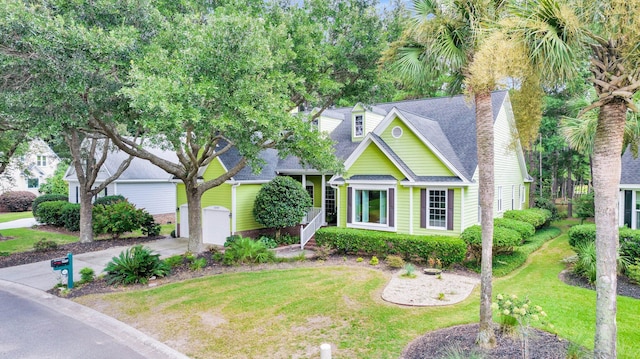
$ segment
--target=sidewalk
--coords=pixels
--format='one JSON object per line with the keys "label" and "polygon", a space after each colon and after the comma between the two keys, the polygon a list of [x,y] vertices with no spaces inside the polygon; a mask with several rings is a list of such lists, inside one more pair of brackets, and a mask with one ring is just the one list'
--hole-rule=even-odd
{"label": "sidewalk", "polygon": [[[60,282],[60,272],[52,270],[49,260],[45,261],[0,269],[0,279],[25,285],[45,291],[50,289]],[[101,273],[108,262],[114,257],[119,255],[127,246],[115,247],[104,250],[73,255],[73,263],[74,281],[78,281],[80,277],[79,271],[83,268],[88,267],[93,268],[96,274]],[[144,243],[144,246],[151,248],[153,251],[160,254],[162,259],[176,254],[184,254],[187,250],[188,239],[184,238],[173,238],[170,237],[162,239]],[[66,278],[63,282],[66,284]]]}
{"label": "sidewalk", "polygon": [[0,230],[4,229],[21,228],[27,228],[37,224],[37,221],[33,218],[26,218],[24,219],[20,219],[8,222],[0,223]]}

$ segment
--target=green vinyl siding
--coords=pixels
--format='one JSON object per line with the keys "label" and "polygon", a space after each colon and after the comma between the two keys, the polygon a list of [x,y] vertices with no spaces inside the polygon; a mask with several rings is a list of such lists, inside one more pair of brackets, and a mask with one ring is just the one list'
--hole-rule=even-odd
{"label": "green vinyl siding", "polygon": [[[395,118],[387,127],[382,134],[381,137],[404,162],[419,176],[453,176],[453,174],[433,152],[406,126],[402,120]],[[395,126],[402,128],[402,136],[399,138],[394,138],[391,132]]]}
{"label": "green vinyl siding", "polygon": [[306,176],[306,185],[313,185],[313,207],[321,207],[322,203],[322,180],[321,176]]}
{"label": "green vinyl siding", "polygon": [[464,222],[464,228],[462,228],[462,231],[467,227],[478,224],[479,213],[478,215],[479,210],[478,185],[474,184],[466,188],[464,195],[464,213],[465,217]]}
{"label": "green vinyl siding", "polygon": [[255,199],[262,185],[258,184],[244,184],[236,187],[236,213],[232,214],[235,216],[236,224],[236,231],[243,231],[262,228],[264,227],[256,222],[253,215],[253,211]]}
{"label": "green vinyl siding", "polygon": [[410,233],[410,224],[409,197],[410,189],[402,186],[398,186],[395,191],[396,195],[395,210],[396,208],[395,219],[396,231],[399,233]]}
{"label": "green vinyl siding", "polygon": [[[495,166],[495,187],[494,212],[497,217],[502,217],[504,211],[511,210],[513,205],[513,209],[520,209],[520,185],[524,184],[524,180],[520,161],[518,157],[517,147],[513,135],[507,114],[503,106],[494,124],[495,138],[494,164]],[[498,190],[502,186],[502,211],[498,211],[498,201],[499,195]],[[514,190],[512,192],[512,185]]]}
{"label": "green vinyl siding", "polygon": [[370,143],[348,170],[347,172],[346,179],[354,175],[391,175],[395,178],[400,180],[406,177],[388,158],[375,144]]}

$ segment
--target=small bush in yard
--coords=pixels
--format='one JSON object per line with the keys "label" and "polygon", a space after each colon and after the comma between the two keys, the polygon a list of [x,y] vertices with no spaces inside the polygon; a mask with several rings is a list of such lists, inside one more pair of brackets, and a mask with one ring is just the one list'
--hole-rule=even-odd
{"label": "small bush in yard", "polygon": [[189,268],[193,271],[198,271],[203,269],[207,264],[207,260],[204,258],[197,258],[190,262]]}
{"label": "small bush in yard", "polygon": [[35,218],[37,209],[40,203],[52,201],[68,201],[68,197],[66,195],[54,194],[47,194],[39,196],[33,201],[32,208],[32,212]]}
{"label": "small bush in yard", "polygon": [[375,256],[373,256],[369,262],[369,264],[373,266],[377,266],[379,263],[379,259]]}
{"label": "small bush in yard", "polygon": [[551,220],[552,216],[550,211],[544,209],[534,208],[529,209],[521,210],[509,210],[504,213],[504,218],[513,219],[532,224],[537,230],[549,224]]}
{"label": "small bush in yard", "polygon": [[130,284],[139,283],[146,284],[151,277],[164,277],[169,273],[170,269],[168,265],[159,258],[159,254],[154,254],[151,249],[140,245],[136,245],[121,252],[119,256],[113,257],[111,262],[109,262],[105,268],[107,283],[111,285],[118,284]]}
{"label": "small bush in yard", "polygon": [[275,240],[269,237],[265,236],[261,236],[259,239],[259,241],[263,243],[268,249],[276,248],[278,245]]}
{"label": "small bush in yard", "polygon": [[[114,239],[118,238],[121,234],[139,229],[144,223],[148,224],[150,215],[142,209],[138,209],[132,204],[126,201],[122,201],[109,205],[98,205],[93,207],[93,229],[96,234],[102,234],[106,233],[111,235]],[[146,228],[147,233],[155,233],[153,229]]]}
{"label": "small bush in yard", "polygon": [[[521,244],[521,237],[520,233],[508,228],[500,227],[494,227],[493,246],[493,254],[503,253],[513,251],[513,248]],[[461,239],[467,244],[472,255],[478,262],[481,258],[482,245],[481,230],[482,230],[480,225],[474,225],[465,229],[461,235]]]}
{"label": "small bush in yard", "polygon": [[640,284],[640,260],[636,260],[634,264],[629,264],[626,269],[626,274],[629,279],[637,284]]}
{"label": "small bush in yard", "polygon": [[264,263],[273,261],[275,258],[275,254],[268,249],[265,244],[246,237],[239,237],[230,244],[226,249],[224,255],[223,262],[228,265],[237,264]]}
{"label": "small bush in yard", "polygon": [[10,212],[22,212],[30,210],[35,199],[36,199],[36,195],[30,192],[26,191],[11,191],[0,194],[0,208],[3,208]]}
{"label": "small bush in yard", "polygon": [[181,265],[184,263],[184,257],[185,256],[177,254],[179,255],[174,255],[164,259],[165,264],[172,268],[172,269]]}
{"label": "small bush in yard", "polygon": [[140,225],[142,233],[148,237],[154,237],[159,235],[161,230],[161,226],[156,222],[152,215],[147,212],[143,210],[137,210],[141,211],[140,216]]}
{"label": "small bush in yard", "polygon": [[535,208],[547,210],[551,213],[551,218],[549,219],[553,221],[561,219],[558,212],[558,209],[553,199],[545,197],[537,197],[535,200]]}
{"label": "small bush in yard", "polygon": [[83,283],[89,283],[94,281],[95,277],[95,273],[93,269],[88,267],[85,267],[80,270],[81,279],[80,282]]}
{"label": "small bush in yard", "polygon": [[80,204],[68,203],[62,205],[60,211],[61,220],[63,223],[64,228],[72,232],[79,231],[80,223]]}
{"label": "small bush in yard", "polygon": [[522,240],[525,240],[531,237],[535,234],[535,227],[529,223],[507,218],[495,218],[494,221],[494,226],[508,228],[517,231],[521,236]]}
{"label": "small bush in yard", "polygon": [[58,244],[54,241],[52,240],[48,240],[44,238],[41,238],[40,240],[34,243],[33,247],[35,252],[45,252],[53,250],[55,250],[58,248]]}
{"label": "small bush in yard", "polygon": [[105,196],[97,198],[94,202],[94,205],[111,205],[116,203],[121,202],[127,201],[126,198],[121,195],[111,195],[109,196]]}
{"label": "small bush in yard", "polygon": [[255,199],[253,213],[256,221],[266,227],[276,229],[276,238],[279,238],[281,229],[286,227],[298,225],[307,212],[308,208],[312,206],[312,202],[311,198],[301,183],[290,177],[284,176],[278,176],[261,187]]}
{"label": "small bush in yard", "polygon": [[576,225],[571,227],[568,232],[569,244],[574,248],[583,243],[595,242],[596,234],[596,229],[595,224],[584,224],[582,225]]}
{"label": "small bush in yard", "polygon": [[385,258],[386,263],[389,267],[394,268],[403,268],[405,264],[405,262],[403,258],[399,256],[395,255],[390,255]]}
{"label": "small bush in yard", "polygon": [[62,216],[62,209],[64,205],[70,204],[66,201],[47,201],[39,204],[35,217],[38,222],[58,227],[64,227],[64,220]]}

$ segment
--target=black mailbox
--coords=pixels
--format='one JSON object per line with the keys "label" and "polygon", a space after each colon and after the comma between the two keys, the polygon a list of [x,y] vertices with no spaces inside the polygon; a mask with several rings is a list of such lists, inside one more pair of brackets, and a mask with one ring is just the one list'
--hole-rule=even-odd
{"label": "black mailbox", "polygon": [[69,258],[65,257],[61,258],[56,258],[51,260],[51,267],[54,268],[65,266],[68,266],[69,264]]}

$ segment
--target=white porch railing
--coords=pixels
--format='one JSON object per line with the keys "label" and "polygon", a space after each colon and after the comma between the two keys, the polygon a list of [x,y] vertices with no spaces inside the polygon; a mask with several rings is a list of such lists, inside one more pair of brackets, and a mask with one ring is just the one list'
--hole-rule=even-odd
{"label": "white porch railing", "polygon": [[300,233],[300,239],[301,249],[304,249],[304,246],[311,238],[322,225],[324,222],[324,210],[321,208],[311,208],[307,213],[305,217],[302,221],[303,226],[301,226]]}

